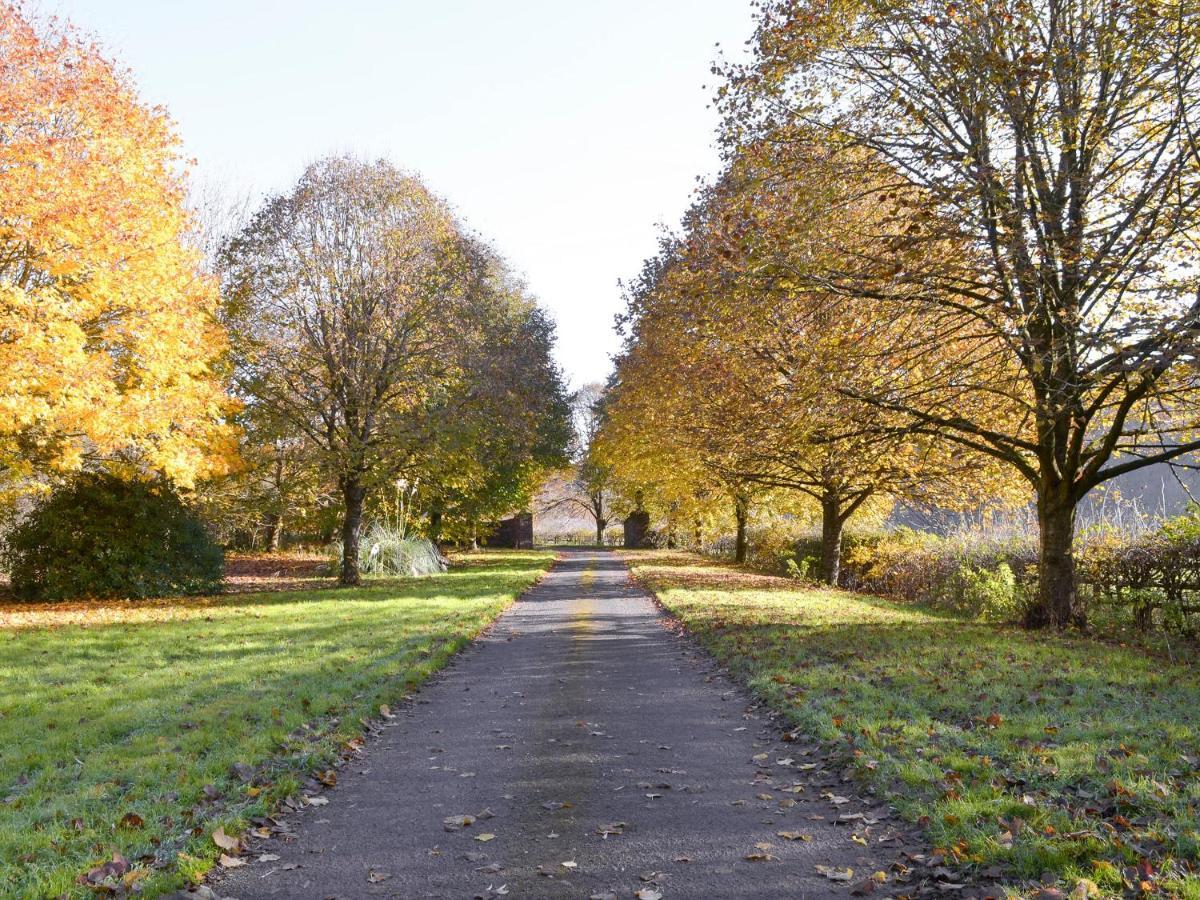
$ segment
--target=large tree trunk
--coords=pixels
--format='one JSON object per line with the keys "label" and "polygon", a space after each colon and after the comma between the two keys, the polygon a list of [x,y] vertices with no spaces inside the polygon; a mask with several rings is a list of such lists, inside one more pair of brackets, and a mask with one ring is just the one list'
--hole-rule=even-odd
{"label": "large tree trunk", "polygon": [[1073,548],[1076,507],[1064,486],[1039,491],[1037,505],[1039,532],[1038,601],[1026,612],[1025,621],[1026,627],[1037,628],[1051,626],[1062,629],[1074,624],[1086,625],[1078,605]]}
{"label": "large tree trunk", "polygon": [[747,534],[748,512],[748,502],[744,499],[738,497],[735,501],[735,514],[737,526],[735,548],[735,563],[745,563],[748,555],[748,539]]}
{"label": "large tree trunk", "polygon": [[839,580],[844,519],[841,512],[839,498],[835,494],[825,496],[822,500],[822,535],[821,558],[821,577],[826,584],[837,586]]}
{"label": "large tree trunk", "polygon": [[265,547],[268,552],[277,552],[280,548],[280,543],[282,528],[282,516],[277,513],[267,513],[264,518],[265,522]]}
{"label": "large tree trunk", "polygon": [[355,586],[361,583],[359,559],[360,536],[366,490],[358,476],[345,476],[342,481],[344,512],[342,532],[342,567],[339,582],[346,586]]}
{"label": "large tree trunk", "polygon": [[605,542],[605,533],[607,526],[607,519],[599,516],[596,520],[596,528],[597,544],[600,546],[604,546]]}

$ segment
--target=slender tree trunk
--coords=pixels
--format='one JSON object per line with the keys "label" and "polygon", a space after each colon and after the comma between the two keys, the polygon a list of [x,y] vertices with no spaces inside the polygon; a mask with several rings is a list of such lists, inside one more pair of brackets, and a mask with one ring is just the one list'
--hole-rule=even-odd
{"label": "slender tree trunk", "polygon": [[604,498],[602,493],[597,493],[592,496],[592,501],[596,526],[597,542],[598,546],[604,546],[604,533],[607,527],[608,522],[605,513],[605,507]]}
{"label": "slender tree trunk", "polygon": [[342,531],[342,540],[343,550],[340,583],[347,586],[359,585],[361,581],[359,562],[360,536],[366,490],[358,475],[343,477],[342,486],[344,506],[344,515]]}
{"label": "slender tree trunk", "polygon": [[470,550],[475,551],[479,550],[478,527],[478,523],[473,521],[471,528]]}
{"label": "slender tree trunk", "polygon": [[443,511],[440,505],[436,505],[430,510],[429,517],[429,540],[436,545],[440,544],[443,518]]}
{"label": "slender tree trunk", "polygon": [[266,549],[270,552],[277,552],[280,548],[280,543],[282,528],[282,516],[277,513],[267,513],[264,518],[266,531],[265,536],[265,541]]}
{"label": "slender tree trunk", "polygon": [[1037,628],[1051,626],[1062,629],[1074,624],[1082,626],[1086,624],[1078,606],[1073,547],[1076,509],[1064,485],[1039,491],[1037,507],[1039,527],[1038,603],[1028,610],[1025,619],[1026,627]]}
{"label": "slender tree trunk", "polygon": [[697,551],[701,550],[703,545],[703,525],[701,520],[697,518],[694,523],[694,546]]}
{"label": "slender tree trunk", "polygon": [[822,579],[826,584],[837,586],[839,580],[844,519],[841,512],[838,494],[827,494],[822,500],[822,528],[821,573]]}
{"label": "slender tree trunk", "polygon": [[747,527],[749,510],[747,501],[743,498],[736,498],[735,503],[735,514],[737,526],[735,549],[735,563],[745,563],[748,555],[748,548]]}

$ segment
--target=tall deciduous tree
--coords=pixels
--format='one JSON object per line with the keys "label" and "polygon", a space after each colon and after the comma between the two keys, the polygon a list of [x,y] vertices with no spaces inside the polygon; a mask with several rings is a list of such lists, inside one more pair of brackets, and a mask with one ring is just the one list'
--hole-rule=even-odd
{"label": "tall deciduous tree", "polygon": [[359,538],[365,502],[372,485],[391,482],[418,454],[428,415],[454,389],[462,371],[463,349],[474,328],[469,316],[470,259],[450,212],[419,181],[382,162],[368,163],[335,157],[310,165],[291,193],[270,199],[223,253],[229,309],[238,339],[239,383],[248,403],[265,407],[319,448],[344,504],[341,582],[359,583]]}
{"label": "tall deciduous tree", "polygon": [[185,486],[226,466],[234,439],[224,420],[227,407],[217,370],[226,343],[215,317],[218,304],[217,282],[203,274],[184,203],[185,181],[173,126],[163,111],[140,102],[128,76],[70,28],[35,28],[12,3],[0,2],[0,469],[11,481],[39,471],[73,469],[90,462],[120,460],[134,468],[159,470]]}
{"label": "tall deciduous tree", "polygon": [[[1195,124],[1200,21],[1190,0],[963,0],[949,4],[927,0],[772,0],[762,7],[755,63],[734,72],[725,93],[732,145],[751,142],[785,121],[803,121],[819,128],[830,145],[861,147],[886,162],[895,176],[875,194],[894,208],[892,226],[876,229],[878,252],[826,272],[822,280],[833,290],[875,301],[901,298],[944,326],[911,330],[897,345],[896,377],[858,395],[880,409],[901,414],[918,433],[938,434],[1002,461],[1023,476],[1035,493],[1041,540],[1038,602],[1027,619],[1031,626],[1080,622],[1072,552],[1076,505],[1090,489],[1115,476],[1196,450],[1200,310],[1193,244],[1200,221],[1200,179],[1191,135]],[[952,366],[923,363],[938,343],[961,335],[981,336],[980,354],[1003,345],[1019,381],[1002,394],[970,375],[987,368],[969,353]],[[927,253],[929,243],[958,242],[958,256]],[[896,261],[883,276],[877,266],[883,256]]]}
{"label": "tall deciduous tree", "polygon": [[[881,212],[871,198],[847,204],[831,186],[832,171],[823,153],[807,153],[802,177],[778,179],[763,165],[777,150],[766,142],[742,153],[686,219],[686,238],[666,245],[660,258],[648,265],[629,300],[629,344],[618,366],[614,421],[633,415],[647,435],[675,434],[676,457],[699,459],[703,469],[719,476],[742,507],[749,490],[784,489],[804,494],[818,505],[822,526],[822,577],[834,584],[838,579],[843,528],[866,505],[890,504],[897,499],[947,502],[968,492],[977,497],[983,471],[978,457],[914,434],[889,415],[847,396],[848,388],[890,376],[890,330],[876,327],[877,318],[896,324],[880,310],[868,311],[813,283],[810,276],[841,257],[856,258],[858,242]],[[952,344],[938,352],[939,359],[954,351]]]}

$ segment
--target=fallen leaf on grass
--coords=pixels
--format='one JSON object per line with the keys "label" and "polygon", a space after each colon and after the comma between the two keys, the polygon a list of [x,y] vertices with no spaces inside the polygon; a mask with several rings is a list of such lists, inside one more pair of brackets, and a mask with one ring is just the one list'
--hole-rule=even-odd
{"label": "fallen leaf on grass", "polygon": [[118,827],[126,829],[132,829],[141,828],[144,824],[143,818],[135,813],[131,812],[126,814],[118,821]]}
{"label": "fallen leaf on grass", "polygon": [[230,836],[225,833],[223,827],[219,827],[212,833],[212,840],[218,847],[224,850],[237,850],[241,844],[238,839]]}
{"label": "fallen leaf on grass", "polygon": [[386,719],[394,719],[395,715],[391,711],[390,707],[385,704],[379,707],[380,716]]}
{"label": "fallen leaf on grass", "polygon": [[821,865],[816,865],[815,870],[820,874],[832,881],[839,882],[847,882],[851,880],[853,876],[853,869],[849,868],[843,869]]}
{"label": "fallen leaf on grass", "polygon": [[129,869],[129,863],[118,853],[114,853],[113,858],[79,876],[77,880],[79,884],[96,886],[121,879]]}

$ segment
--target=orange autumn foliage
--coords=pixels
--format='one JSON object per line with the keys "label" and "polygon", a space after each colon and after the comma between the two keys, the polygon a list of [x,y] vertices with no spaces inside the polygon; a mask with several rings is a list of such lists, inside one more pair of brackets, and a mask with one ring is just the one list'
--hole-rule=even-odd
{"label": "orange autumn foliage", "polygon": [[185,206],[185,173],[172,123],[163,110],[139,102],[128,76],[70,28],[36,28],[15,5],[0,2],[0,468],[10,485],[33,473],[72,471],[89,461],[121,461],[138,471],[160,471],[184,486],[227,465],[232,437],[224,421],[228,403],[214,369],[226,346],[217,318],[217,284],[202,271],[200,254],[189,239],[193,224]]}

